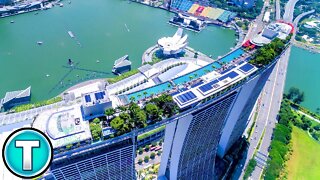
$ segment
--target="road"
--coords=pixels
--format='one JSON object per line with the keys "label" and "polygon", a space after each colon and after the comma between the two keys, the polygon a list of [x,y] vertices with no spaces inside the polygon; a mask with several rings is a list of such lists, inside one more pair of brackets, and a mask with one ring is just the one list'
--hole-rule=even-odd
{"label": "road", "polygon": [[267,103],[261,110],[261,117],[266,119],[265,124],[265,130],[264,128],[265,133],[262,139],[261,144],[256,154],[255,158],[257,162],[257,165],[251,176],[252,179],[259,179],[266,164],[268,157],[268,151],[271,141],[274,128],[277,122],[277,115],[280,108],[283,92],[285,84],[286,75],[286,71],[288,64],[291,48],[290,46],[283,55],[276,66],[270,79],[274,79],[266,85],[265,91],[266,95],[266,99],[269,99]]}
{"label": "road", "polygon": [[253,37],[263,30],[265,23],[264,25],[263,19],[265,12],[266,7],[270,6],[269,5],[269,0],[265,0],[264,3],[262,10],[259,16],[257,16],[257,17],[254,21],[254,23],[251,23],[248,31],[246,36],[243,41],[244,44],[247,40],[254,38]]}
{"label": "road", "polygon": [[276,5],[275,3],[276,11],[276,20],[280,20],[281,18],[281,11],[280,0],[276,0]]}
{"label": "road", "polygon": [[[261,107],[261,116],[259,111],[259,117],[264,117],[266,119],[265,124],[265,130],[264,128],[265,133],[261,140],[261,144],[254,158],[257,162],[257,165],[251,175],[251,179],[260,179],[264,168],[266,165],[268,158],[268,152],[272,139],[273,130],[277,122],[277,115],[280,108],[283,92],[285,84],[286,74],[289,58],[291,50],[291,45],[282,56],[277,65],[276,70],[270,77],[270,79],[275,79],[269,88],[270,83],[266,83],[265,92],[269,100],[263,109]],[[284,20],[288,22],[292,22],[293,18],[294,6],[298,0],[289,0],[285,8]]]}
{"label": "road", "polygon": [[292,22],[293,20],[294,8],[296,4],[299,0],[289,0],[285,6],[285,12],[283,16],[283,20],[287,22]]}

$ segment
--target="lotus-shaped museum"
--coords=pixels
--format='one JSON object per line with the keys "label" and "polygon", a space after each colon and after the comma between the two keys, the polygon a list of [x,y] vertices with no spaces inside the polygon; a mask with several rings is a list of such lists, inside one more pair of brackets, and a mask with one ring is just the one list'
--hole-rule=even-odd
{"label": "lotus-shaped museum", "polygon": [[158,40],[158,45],[165,55],[172,55],[177,54],[184,50],[187,46],[188,42],[187,41],[188,36],[187,35],[183,35],[183,29],[181,28],[179,28],[175,34],[171,37],[164,37]]}

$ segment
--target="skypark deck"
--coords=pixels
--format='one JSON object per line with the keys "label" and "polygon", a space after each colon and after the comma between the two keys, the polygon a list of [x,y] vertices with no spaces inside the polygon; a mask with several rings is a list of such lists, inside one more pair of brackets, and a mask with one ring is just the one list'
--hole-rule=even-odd
{"label": "skypark deck", "polygon": [[231,86],[244,79],[251,74],[258,70],[259,69],[250,64],[246,62],[240,65],[234,66],[229,69],[229,71],[225,72],[222,74],[215,72],[211,72],[206,76],[210,76],[214,77],[213,79],[208,81],[204,79],[201,80],[202,83],[196,86],[191,87],[191,88],[186,91],[176,94],[173,97],[174,100],[178,105],[182,109],[208,97],[227,88],[227,87]]}

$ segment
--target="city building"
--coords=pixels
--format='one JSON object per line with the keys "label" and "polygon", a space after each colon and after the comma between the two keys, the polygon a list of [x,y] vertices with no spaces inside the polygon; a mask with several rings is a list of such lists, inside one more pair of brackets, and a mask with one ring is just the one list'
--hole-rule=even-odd
{"label": "city building", "polygon": [[103,116],[106,109],[112,107],[112,101],[110,101],[108,94],[107,95],[106,91],[96,91],[98,92],[94,92],[85,94],[82,95],[82,101],[81,110],[83,118],[86,120],[94,119],[95,117],[99,117]]}
{"label": "city building", "polygon": [[1,105],[4,109],[4,110],[8,110],[13,107],[15,106],[29,103],[31,99],[31,87],[29,87],[24,90],[15,91],[9,92],[6,93],[4,98],[0,100],[0,107],[1,109]]}
{"label": "city building", "polygon": [[73,150],[68,151],[55,156],[49,171],[43,176],[47,180],[65,180],[88,179],[95,179],[99,180],[110,179],[118,179],[131,180],[136,179],[135,172],[134,164],[135,152],[136,150],[134,140],[130,139],[126,139],[119,142],[109,144],[105,143],[95,144],[97,145],[91,145],[85,148]]}
{"label": "city building", "polygon": [[112,72],[116,74],[121,74],[125,72],[127,72],[131,70],[131,64],[132,64],[130,60],[129,62],[129,56],[127,55],[124,56],[118,59],[114,62],[114,66],[113,67]]}
{"label": "city building", "polygon": [[183,29],[181,28],[179,28],[174,35],[175,36],[169,37],[164,37],[158,40],[158,45],[159,47],[162,51],[164,55],[175,55],[181,52],[186,48],[188,44],[187,40],[188,36],[187,35],[183,35]]}
{"label": "city building", "polygon": [[13,3],[13,0],[0,0],[0,5],[9,5],[9,4]]}
{"label": "city building", "polygon": [[252,8],[254,5],[256,0],[233,0],[234,4],[241,7],[246,8]]}
{"label": "city building", "polygon": [[177,15],[170,19],[169,23],[173,25],[180,26],[178,27],[183,27],[197,32],[201,31],[206,25],[204,21],[199,19],[195,17],[190,16],[181,14],[182,13],[178,13]]}
{"label": "city building", "polygon": [[283,40],[286,39],[289,34],[292,33],[293,29],[293,25],[282,22],[274,22],[276,23],[271,23],[266,27],[264,28],[262,32],[257,35],[252,39],[249,41],[253,44],[258,46],[262,46],[269,43],[276,38],[279,38]]}

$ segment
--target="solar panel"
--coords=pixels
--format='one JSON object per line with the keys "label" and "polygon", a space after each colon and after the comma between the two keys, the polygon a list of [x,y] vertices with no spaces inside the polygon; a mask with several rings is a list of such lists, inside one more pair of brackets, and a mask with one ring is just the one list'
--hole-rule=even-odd
{"label": "solar panel", "polygon": [[219,81],[223,81],[224,79],[228,78],[228,77],[232,79],[239,75],[239,74],[233,71],[232,71],[227,74],[219,78]]}
{"label": "solar panel", "polygon": [[91,99],[90,95],[85,95],[85,100],[87,103],[92,101],[91,100]]}
{"label": "solar panel", "polygon": [[220,81],[216,80],[213,80],[215,81],[212,81],[206,84],[199,87],[200,90],[205,93],[206,92],[214,88],[213,87],[213,86]]}
{"label": "solar panel", "polygon": [[247,64],[243,65],[241,68],[240,66],[240,70],[246,73],[253,69],[254,67],[254,66],[250,64]]}
{"label": "solar panel", "polygon": [[95,96],[96,100],[103,99],[103,92],[98,92],[100,93],[95,93]]}
{"label": "solar panel", "polygon": [[186,103],[191,101],[197,98],[195,94],[193,92],[189,91],[189,92],[184,93],[178,96],[177,95],[178,100],[182,103]]}

